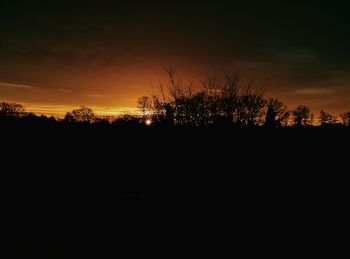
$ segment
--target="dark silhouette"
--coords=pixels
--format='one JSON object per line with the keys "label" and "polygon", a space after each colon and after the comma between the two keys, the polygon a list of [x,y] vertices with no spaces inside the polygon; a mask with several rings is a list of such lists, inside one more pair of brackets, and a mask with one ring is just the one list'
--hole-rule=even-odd
{"label": "dark silhouette", "polygon": [[334,116],[322,110],[321,111],[319,117],[319,121],[322,126],[327,126],[337,124],[337,118]]}
{"label": "dark silhouette", "polygon": [[90,123],[94,122],[96,118],[91,108],[85,107],[86,106],[81,106],[80,108],[67,113],[65,117],[65,121],[69,123]]}
{"label": "dark silhouette", "polygon": [[290,112],[286,109],[288,109],[282,102],[277,99],[269,99],[267,105],[267,109],[265,121],[265,126],[269,128],[279,128],[287,125],[289,117],[290,117]]}
{"label": "dark silhouette", "polygon": [[[105,244],[113,243],[113,247],[123,241],[132,245],[128,252],[135,250],[135,229],[139,231],[146,226],[145,236],[139,239],[142,245],[148,239],[154,225],[148,223],[163,218],[165,207],[170,214],[176,213],[177,206],[186,207],[186,211],[202,206],[207,212],[209,204],[213,205],[215,213],[220,207],[244,213],[242,219],[250,215],[249,222],[256,220],[256,214],[270,212],[274,215],[280,215],[282,209],[287,215],[293,210],[304,210],[319,202],[322,212],[331,192],[337,197],[328,200],[332,205],[342,207],[344,203],[338,197],[346,197],[335,183],[325,184],[324,178],[328,182],[333,172],[344,172],[339,167],[339,161],[346,161],[348,155],[337,146],[347,147],[349,142],[348,120],[342,125],[323,127],[287,127],[288,111],[281,101],[263,98],[261,91],[234,91],[223,96],[223,91],[214,91],[210,94],[202,89],[182,99],[164,99],[152,96],[150,114],[153,124],[145,124],[145,115],[125,115],[114,119],[92,116],[93,111],[85,106],[83,111],[72,112],[63,120],[27,113],[13,113],[0,118],[1,150],[1,164],[6,177],[12,177],[16,180],[6,182],[4,199],[9,205],[2,205],[3,211],[13,212],[11,230],[16,226],[20,229],[25,229],[20,224],[34,227],[29,233],[37,233],[39,228],[45,229],[45,241],[33,244],[21,243],[11,251],[16,251],[13,258],[78,258],[91,256],[109,258],[102,253],[107,251]],[[49,236],[64,239],[64,244],[48,243]],[[130,234],[130,238],[125,238],[119,226],[125,226],[125,232]],[[112,240],[117,232],[121,238],[121,242]],[[159,215],[152,214],[157,208],[163,210]],[[296,161],[304,160],[308,162],[306,166]],[[320,165],[327,173],[321,174]],[[264,221],[271,220],[270,213]],[[124,214],[128,214],[122,219],[117,218]],[[202,211],[196,219],[204,216]],[[121,251],[119,247],[110,252]],[[321,195],[326,188],[327,195]],[[117,225],[117,230],[109,231]],[[112,238],[102,230],[107,230]]]}
{"label": "dark silhouette", "polygon": [[264,93],[260,91],[260,92],[255,89],[250,85],[245,89],[244,89],[239,99],[238,109],[237,113],[238,119],[237,123],[241,125],[252,126],[258,126],[262,125],[264,121],[263,121],[265,113],[265,109],[267,102],[264,98]]}
{"label": "dark silhouette", "polygon": [[292,111],[293,117],[294,122],[296,126],[304,126],[309,125],[311,119],[310,114],[310,110],[307,106],[303,105],[301,105],[297,107]]}
{"label": "dark silhouette", "polygon": [[26,113],[25,114],[25,109],[22,105],[15,103],[11,103],[1,102],[0,105],[0,119],[19,118],[23,117]]}
{"label": "dark silhouette", "polygon": [[142,126],[143,124],[143,118],[142,118],[135,116],[129,115],[125,115],[121,117],[116,119],[112,124],[117,127],[126,128],[137,128]]}
{"label": "dark silhouette", "polygon": [[[220,74],[215,71],[206,75],[200,86],[196,86],[191,82],[187,82],[177,77],[174,68],[167,68],[168,80],[167,87],[168,91],[168,95],[164,94],[164,88],[162,84],[160,88],[161,98],[156,95],[152,98],[151,113],[154,117],[154,121],[166,121],[170,124],[183,127],[198,127],[209,126],[218,124],[250,126],[258,126],[263,124],[265,115],[267,102],[264,98],[264,92],[255,87],[255,83],[242,84],[240,72],[238,71]],[[168,122],[173,118],[173,123]]]}
{"label": "dark silhouette", "polygon": [[139,98],[137,102],[137,106],[141,113],[144,119],[147,119],[150,114],[151,106],[151,98],[147,96],[145,96],[140,98]]}

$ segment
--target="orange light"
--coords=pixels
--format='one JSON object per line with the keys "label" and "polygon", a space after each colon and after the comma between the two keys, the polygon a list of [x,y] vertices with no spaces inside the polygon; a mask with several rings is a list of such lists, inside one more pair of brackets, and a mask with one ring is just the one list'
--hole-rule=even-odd
{"label": "orange light", "polygon": [[150,126],[152,123],[151,119],[147,119],[145,122],[146,126]]}

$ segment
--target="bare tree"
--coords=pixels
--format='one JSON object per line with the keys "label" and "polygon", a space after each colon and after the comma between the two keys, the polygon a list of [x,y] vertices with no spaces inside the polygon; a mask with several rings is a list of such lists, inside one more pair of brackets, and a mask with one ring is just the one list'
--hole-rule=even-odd
{"label": "bare tree", "polygon": [[254,83],[249,83],[242,91],[239,97],[239,102],[238,109],[236,113],[236,123],[243,125],[254,126],[261,125],[264,119],[265,109],[267,102],[264,98],[264,93],[262,90],[258,90],[254,87]]}
{"label": "bare tree", "polygon": [[197,87],[191,82],[186,82],[176,76],[176,72],[174,68],[170,67],[165,70],[168,76],[168,95],[166,99],[163,89],[163,85],[160,83],[163,100],[156,95],[152,96],[152,114],[158,118],[167,118],[166,121],[172,120],[174,124],[184,126],[198,126],[209,125],[217,122],[234,123],[246,125],[261,125],[264,119],[266,102],[263,90],[257,90],[254,82],[249,84],[245,87],[242,87],[240,72],[237,70],[230,73],[225,73],[219,74],[216,70],[207,74],[199,87]]}
{"label": "bare tree", "polygon": [[221,74],[220,74],[215,70],[212,72],[208,72],[205,78],[202,82],[203,90],[207,96],[207,106],[209,117],[210,122],[215,123],[221,121],[233,123],[234,119],[234,114],[236,113],[239,102],[239,91],[241,87],[241,75],[238,70]]}
{"label": "bare tree", "polygon": [[151,104],[151,98],[146,96],[139,98],[137,102],[138,102],[138,108],[142,114],[143,118],[145,119],[150,116]]}
{"label": "bare tree", "polygon": [[193,98],[196,93],[194,89],[194,86],[192,82],[185,82],[181,79],[176,78],[176,70],[172,67],[167,67],[166,71],[168,75],[170,100],[163,105],[164,109],[166,106],[170,112],[169,105],[170,103],[173,107],[174,115],[174,121],[177,125],[186,126],[195,125],[195,120],[193,110]]}
{"label": "bare tree", "polygon": [[175,111],[174,104],[167,100],[163,97],[161,100],[158,95],[154,95],[150,97],[150,116],[152,117],[152,121],[157,124],[161,124],[172,125],[174,124],[175,116]]}
{"label": "bare tree", "polygon": [[16,118],[23,117],[26,113],[25,114],[25,109],[22,105],[15,103],[11,103],[1,102],[0,105],[0,118]]}
{"label": "bare tree", "polygon": [[226,73],[223,80],[222,81],[222,86],[220,90],[221,95],[220,96],[219,104],[220,110],[225,119],[230,121],[233,122],[235,117],[235,113],[237,112],[237,109],[240,104],[240,100],[239,93],[241,86],[240,87],[241,81],[241,76],[239,71],[235,71],[231,73]]}
{"label": "bare tree", "polygon": [[194,91],[192,82],[185,82],[181,79],[177,78],[176,73],[176,69],[170,66],[165,69],[165,70],[168,76],[169,89],[169,93],[171,97],[172,97],[174,101],[179,98],[191,97]]}
{"label": "bare tree", "polygon": [[336,116],[334,116],[322,110],[321,111],[319,116],[319,120],[322,126],[323,125],[330,125],[335,124],[337,123],[337,119]]}
{"label": "bare tree", "polygon": [[296,107],[292,112],[295,125],[300,126],[304,126],[308,124],[310,120],[310,111],[309,107],[308,107],[304,105],[299,105],[301,106]]}
{"label": "bare tree", "polygon": [[79,122],[90,123],[94,122],[96,118],[91,108],[85,107],[86,106],[82,106],[78,109],[76,109],[71,112],[72,113],[68,112],[65,117],[65,121],[70,122]]}
{"label": "bare tree", "polygon": [[205,75],[204,80],[201,81],[202,86],[206,93],[211,96],[216,96],[221,93],[221,91],[223,83],[222,81],[223,81],[222,75],[218,73],[219,72],[215,69],[211,71],[208,71]]}
{"label": "bare tree", "polygon": [[202,92],[198,92],[194,94],[194,95],[187,99],[187,104],[189,116],[187,118],[187,124],[191,126],[205,126],[209,124],[210,122],[210,115],[208,107],[209,107],[208,102],[208,98],[207,94],[203,91]]}
{"label": "bare tree", "polygon": [[265,118],[265,126],[268,127],[272,128],[276,128],[287,125],[290,114],[291,113],[287,110],[287,106],[277,99],[269,99],[267,103],[267,110]]}

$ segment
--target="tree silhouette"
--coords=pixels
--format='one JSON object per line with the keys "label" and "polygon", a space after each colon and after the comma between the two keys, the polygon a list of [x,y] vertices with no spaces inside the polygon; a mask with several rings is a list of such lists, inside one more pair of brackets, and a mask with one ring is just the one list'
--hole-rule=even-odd
{"label": "tree silhouette", "polygon": [[175,111],[173,107],[170,103],[164,103],[162,106],[162,108],[165,112],[165,116],[163,116],[165,124],[169,126],[173,126],[174,125]]}
{"label": "tree silhouette", "polygon": [[344,125],[348,127],[350,127],[350,111],[342,114],[341,113],[341,118]]}
{"label": "tree silhouette", "polygon": [[[165,110],[165,101],[162,102],[159,98],[158,96],[154,95],[151,98],[152,102],[150,107],[151,111],[152,121],[155,123],[162,124],[165,120],[166,111]],[[171,107],[172,107],[169,103],[168,105]]]}
{"label": "tree silhouette", "polygon": [[146,119],[150,114],[151,106],[152,108],[151,98],[146,96],[142,96],[144,97],[139,98],[137,102],[138,105],[137,106],[140,111],[141,112],[144,119]]}
{"label": "tree silhouette", "polygon": [[71,112],[68,112],[65,117],[65,121],[69,123],[90,123],[94,122],[96,118],[91,108],[85,107],[86,106],[82,106],[78,109],[76,109]]}
{"label": "tree silhouette", "polygon": [[176,76],[175,69],[170,67],[166,70],[168,77],[168,87],[169,97],[165,102],[164,93],[162,90],[163,101],[161,102],[159,97],[153,97],[152,108],[152,113],[159,118],[167,117],[167,120],[173,118],[173,123],[182,126],[189,126],[193,127],[204,126],[226,122],[224,123],[254,126],[263,124],[265,112],[265,108],[267,102],[264,98],[264,92],[257,89],[255,83],[248,83],[244,88],[241,83],[241,74],[237,71],[220,74],[215,71],[207,74],[200,87],[195,87],[192,82],[186,82]]}
{"label": "tree silhouette", "polygon": [[22,105],[15,103],[0,102],[0,119],[11,118],[19,118],[24,116],[25,114],[25,109]]}
{"label": "tree silhouette", "polygon": [[267,110],[265,118],[265,126],[271,128],[276,128],[287,125],[290,114],[291,113],[287,110],[287,106],[277,99],[269,99],[267,103]]}
{"label": "tree silhouette", "polygon": [[295,125],[298,126],[304,126],[308,124],[310,119],[310,110],[307,106],[303,105],[299,105],[301,106],[296,107],[292,112]]}
{"label": "tree silhouette", "polygon": [[322,110],[321,111],[319,116],[319,120],[321,124],[322,125],[329,125],[336,124],[337,122],[337,118],[334,116]]}
{"label": "tree silhouette", "polygon": [[267,102],[264,98],[264,93],[253,88],[253,87],[250,83],[242,92],[239,97],[239,101],[237,113],[237,118],[236,123],[241,125],[252,126],[257,126],[263,123],[265,111],[266,104]]}
{"label": "tree silhouette", "polygon": [[196,94],[192,82],[186,82],[176,77],[176,70],[172,67],[167,67],[166,70],[168,77],[168,89],[171,99],[169,103],[173,106],[174,112],[174,124],[181,126],[195,126],[195,120],[196,114],[193,113],[195,104],[195,96]]}
{"label": "tree silhouette", "polygon": [[71,123],[75,123],[75,120],[71,112],[67,112],[66,116],[65,114],[64,122],[69,124]]}
{"label": "tree silhouette", "polygon": [[239,91],[241,87],[241,73],[237,70],[230,73],[219,74],[216,70],[213,71],[208,73],[202,83],[204,90],[207,95],[209,117],[212,123],[217,124],[217,123],[232,124],[235,120],[237,116],[235,116],[238,110],[239,100]]}

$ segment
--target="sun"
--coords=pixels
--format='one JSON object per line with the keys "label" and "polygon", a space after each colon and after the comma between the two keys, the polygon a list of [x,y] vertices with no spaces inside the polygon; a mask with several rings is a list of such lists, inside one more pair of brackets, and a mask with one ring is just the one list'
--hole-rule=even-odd
{"label": "sun", "polygon": [[152,124],[152,120],[151,119],[147,119],[145,122],[146,126],[151,126]]}

